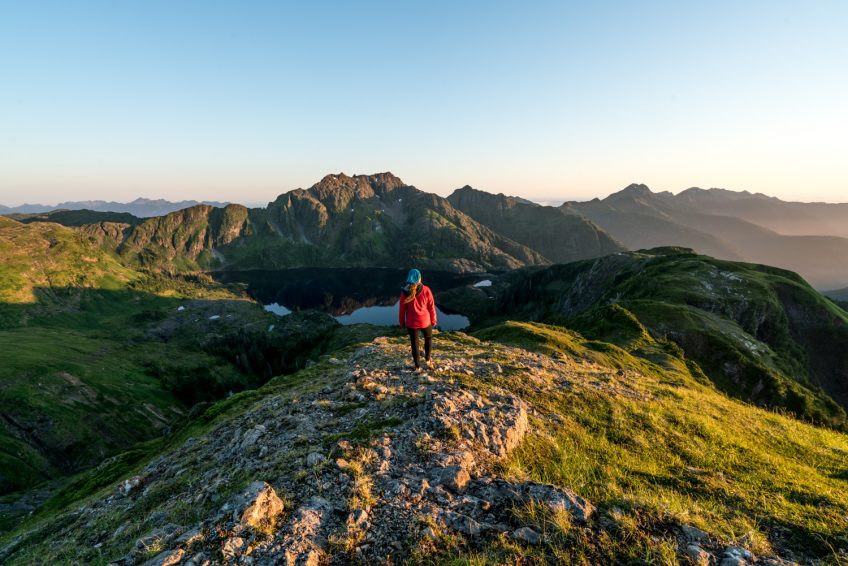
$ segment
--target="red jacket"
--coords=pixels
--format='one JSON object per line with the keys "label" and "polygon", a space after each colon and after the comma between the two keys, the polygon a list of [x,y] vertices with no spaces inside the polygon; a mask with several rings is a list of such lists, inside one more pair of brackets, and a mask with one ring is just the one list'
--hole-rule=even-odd
{"label": "red jacket", "polygon": [[409,302],[405,302],[406,296],[404,292],[401,293],[399,304],[399,323],[401,327],[405,327],[417,329],[425,328],[432,325],[434,327],[437,323],[437,319],[433,294],[427,286],[422,285],[420,289],[413,300]]}

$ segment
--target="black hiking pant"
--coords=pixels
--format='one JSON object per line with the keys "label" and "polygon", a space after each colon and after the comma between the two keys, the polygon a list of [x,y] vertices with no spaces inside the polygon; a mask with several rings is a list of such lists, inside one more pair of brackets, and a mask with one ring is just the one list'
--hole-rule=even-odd
{"label": "black hiking pant", "polygon": [[408,328],[408,330],[411,342],[411,347],[415,368],[420,368],[419,337],[419,333],[423,334],[424,340],[424,351],[425,360],[429,361],[431,353],[432,333],[433,328],[432,325],[425,328],[418,329],[414,328]]}

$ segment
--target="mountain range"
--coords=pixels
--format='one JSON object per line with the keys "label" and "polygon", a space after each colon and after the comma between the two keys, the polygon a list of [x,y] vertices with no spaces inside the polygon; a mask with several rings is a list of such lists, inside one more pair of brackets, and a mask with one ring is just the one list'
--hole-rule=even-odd
{"label": "mountain range", "polygon": [[[786,202],[766,195],[715,189],[690,188],[676,195],[669,192],[653,192],[645,185],[634,184],[605,198],[582,202],[567,202],[558,207],[542,206],[514,196],[494,195],[465,186],[445,198],[416,189],[390,173],[370,175],[329,175],[311,187],[286,192],[263,208],[247,208],[240,205],[172,203],[139,199],[120,208],[103,202],[89,210],[70,210],[11,215],[21,222],[45,221],[80,227],[135,265],[175,271],[333,266],[398,266],[415,264],[428,268],[467,272],[510,269],[521,266],[571,262],[623,251],[665,246],[682,246],[717,258],[773,265],[799,273],[817,289],[836,289],[848,286],[848,204]],[[145,218],[156,207],[178,209]],[[132,214],[134,206],[147,207],[145,214]]]}
{"label": "mountain range", "polygon": [[217,207],[225,207],[226,203],[210,201],[201,201],[188,200],[173,202],[163,199],[156,199],[138,198],[130,202],[125,203],[99,200],[62,202],[54,206],[37,204],[25,204],[13,207],[0,205],[0,215],[23,214],[38,214],[60,210],[87,210],[101,212],[127,213],[137,217],[148,217],[159,216],[200,204],[204,204]]}
{"label": "mountain range", "polygon": [[767,264],[798,272],[820,290],[843,286],[848,279],[848,204],[802,203],[785,202],[775,198],[717,189],[707,190],[692,188],[675,195],[669,192],[652,192],[647,186],[634,184],[601,200],[563,203],[562,208],[578,213],[595,223],[631,250],[661,246],[682,246],[719,258]]}

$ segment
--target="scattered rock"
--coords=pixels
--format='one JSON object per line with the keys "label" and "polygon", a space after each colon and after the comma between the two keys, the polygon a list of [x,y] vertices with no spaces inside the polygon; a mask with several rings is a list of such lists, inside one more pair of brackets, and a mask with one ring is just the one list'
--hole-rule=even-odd
{"label": "scattered rock", "polygon": [[699,542],[708,540],[709,536],[707,533],[695,527],[688,525],[684,524],[679,527],[683,535],[688,542]]}
{"label": "scattered rock", "polygon": [[173,566],[180,563],[185,555],[185,551],[180,549],[175,550],[170,550],[162,552],[153,558],[143,563],[143,566]]}
{"label": "scattered rock", "polygon": [[361,531],[367,530],[369,523],[369,517],[368,512],[363,509],[356,509],[348,515],[347,524],[349,529],[353,529]]}
{"label": "scattered rock", "polygon": [[752,553],[747,549],[740,547],[728,547],[722,555],[720,566],[746,566],[753,558]]}
{"label": "scattered rock", "polygon": [[712,555],[696,544],[691,544],[686,547],[685,554],[695,566],[710,566]]}
{"label": "scattered rock", "polygon": [[512,538],[528,544],[535,545],[541,543],[541,535],[535,531],[528,527],[522,527],[512,532]]}
{"label": "scattered rock", "polygon": [[434,485],[443,485],[457,493],[463,492],[470,479],[469,473],[464,469],[457,466],[452,466],[434,470],[430,475]]}
{"label": "scattered rock", "polygon": [[141,476],[133,476],[133,477],[123,480],[119,485],[117,492],[118,495],[122,497],[127,497],[136,492],[145,484],[145,478]]}
{"label": "scattered rock", "polygon": [[225,558],[231,561],[241,554],[245,548],[246,544],[245,538],[237,537],[231,537],[225,541],[222,547],[222,553]]}
{"label": "scattered rock", "polygon": [[482,531],[482,527],[476,520],[463,514],[451,511],[443,511],[439,517],[447,526],[456,531],[472,536],[478,536]]}
{"label": "scattered rock", "polygon": [[546,506],[551,510],[555,512],[560,511],[566,511],[570,513],[574,519],[581,522],[585,522],[594,514],[595,510],[594,506],[588,501],[569,490],[550,485],[531,482],[520,485],[526,496]]}
{"label": "scattered rock", "polygon": [[309,467],[314,467],[319,465],[325,462],[326,460],[325,456],[317,452],[312,452],[307,455],[306,460],[306,465]]}
{"label": "scattered rock", "polygon": [[234,514],[240,523],[258,530],[266,530],[274,526],[278,518],[282,514],[284,506],[283,502],[278,496],[273,488],[265,482],[255,482],[246,487],[231,505]]}

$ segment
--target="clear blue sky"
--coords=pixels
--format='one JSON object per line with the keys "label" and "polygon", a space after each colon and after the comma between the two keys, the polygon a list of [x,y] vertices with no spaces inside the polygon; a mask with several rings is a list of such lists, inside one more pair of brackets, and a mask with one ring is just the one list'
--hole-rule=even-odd
{"label": "clear blue sky", "polygon": [[674,192],[692,186],[746,189],[794,199],[848,202],[848,1],[587,2],[407,1],[379,2],[271,2],[190,0],[32,1],[0,0],[0,204],[103,198],[123,201],[138,196],[266,202],[282,191],[311,184],[328,172],[365,173],[389,170],[422,189],[445,194],[465,183],[486,190],[551,200],[603,196],[634,181]]}

